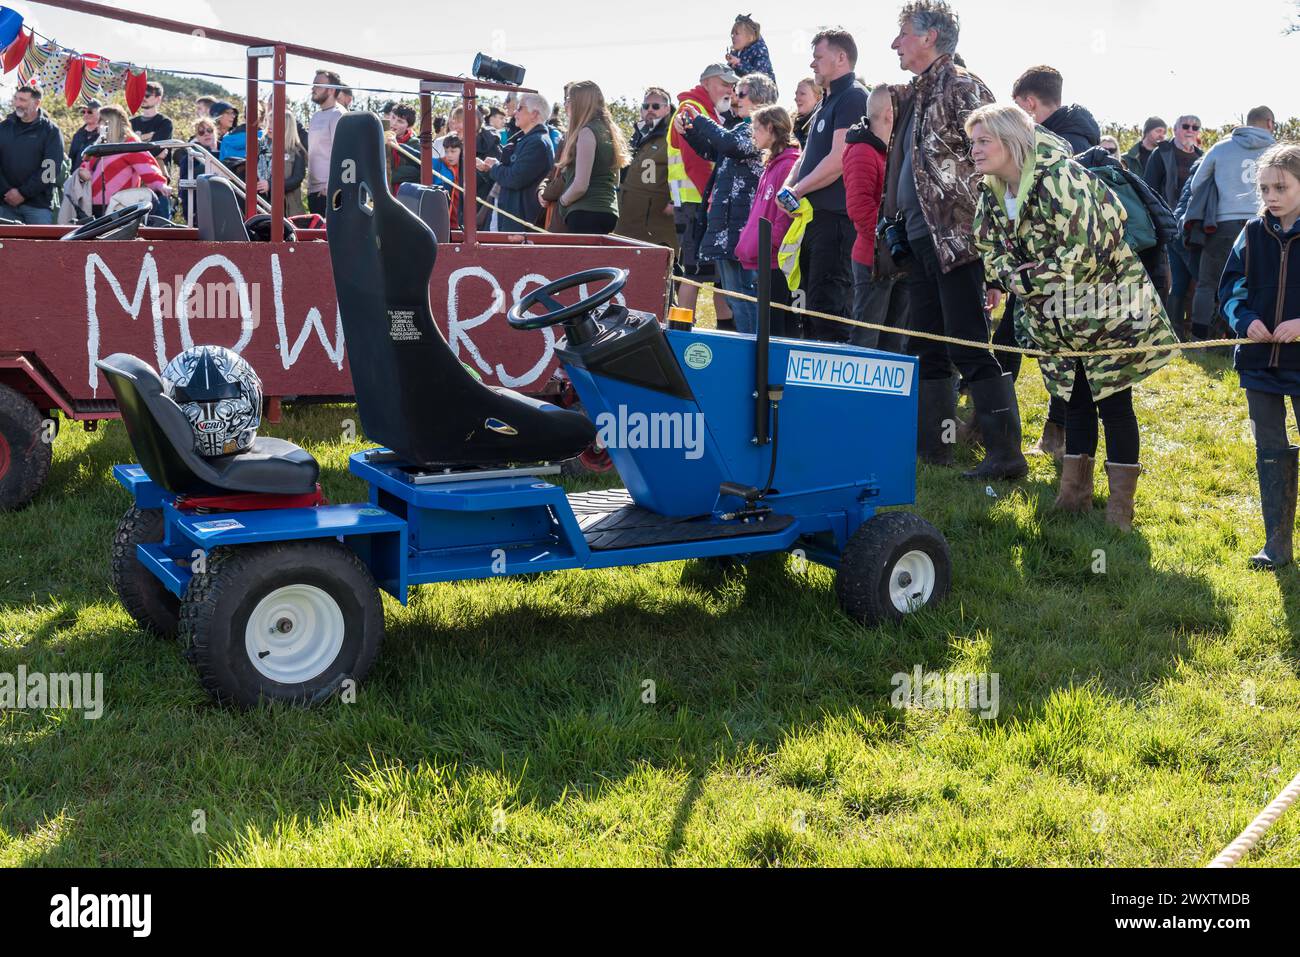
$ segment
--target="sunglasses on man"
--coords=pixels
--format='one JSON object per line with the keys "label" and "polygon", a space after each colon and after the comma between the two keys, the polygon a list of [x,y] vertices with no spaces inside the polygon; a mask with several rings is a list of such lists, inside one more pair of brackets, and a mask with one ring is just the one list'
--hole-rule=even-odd
{"label": "sunglasses on man", "polygon": [[1185,131],[1200,131],[1201,127],[1198,125],[1183,123],[1180,128]]}
{"label": "sunglasses on man", "polygon": [[665,104],[642,102],[641,107],[642,111],[656,110],[660,110],[665,108]]}

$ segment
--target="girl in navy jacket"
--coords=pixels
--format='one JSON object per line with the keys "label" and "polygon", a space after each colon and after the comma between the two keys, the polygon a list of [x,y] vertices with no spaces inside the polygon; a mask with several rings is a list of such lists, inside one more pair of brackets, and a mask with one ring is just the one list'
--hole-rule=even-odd
{"label": "girl in navy jacket", "polygon": [[1286,401],[1288,396],[1300,424],[1300,327],[1300,207],[1300,145],[1277,145],[1266,151],[1257,163],[1257,184],[1263,208],[1262,215],[1248,222],[1235,242],[1220,281],[1219,295],[1222,311],[1238,336],[1249,338],[1253,344],[1236,346],[1233,362],[1246,393],[1257,450],[1257,464],[1267,544],[1250,561],[1256,569],[1272,569],[1291,562],[1297,496],[1297,446],[1291,444],[1287,434]]}

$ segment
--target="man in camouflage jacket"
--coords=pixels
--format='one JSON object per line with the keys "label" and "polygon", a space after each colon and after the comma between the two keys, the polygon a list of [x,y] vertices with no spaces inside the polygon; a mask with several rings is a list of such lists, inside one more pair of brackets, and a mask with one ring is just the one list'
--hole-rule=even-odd
{"label": "man in camouflage jacket", "polygon": [[[909,249],[898,263],[888,242],[877,242],[877,275],[888,274],[887,263],[905,267],[910,328],[976,342],[989,342],[982,266],[972,238],[978,179],[971,157],[963,120],[973,110],[994,100],[985,83],[954,60],[959,30],[958,18],[943,0],[910,0],[899,14],[900,31],[891,46],[898,54],[901,67],[917,76],[910,84],[890,86],[896,118],[888,156],[884,215],[896,217],[895,232],[905,232]],[[982,347],[951,345],[916,336],[910,341],[920,360],[917,456],[929,464],[952,464],[956,402],[953,368],[960,372],[971,397],[986,454],[980,465],[962,475],[975,479],[1015,479],[1027,474],[1027,463],[1021,451],[1021,427],[1012,377],[1003,371],[992,351]]]}

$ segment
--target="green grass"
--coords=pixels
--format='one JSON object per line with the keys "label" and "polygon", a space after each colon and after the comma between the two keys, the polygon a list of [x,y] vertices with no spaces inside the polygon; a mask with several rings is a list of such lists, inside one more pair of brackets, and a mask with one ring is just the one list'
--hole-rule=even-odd
{"label": "green grass", "polygon": [[[944,606],[892,627],[864,630],[838,612],[831,572],[768,558],[734,574],[687,563],[424,588],[405,610],[387,598],[387,645],[356,703],[238,713],[211,707],[176,647],[137,631],[110,591],[107,556],[111,533],[129,498],[110,478],[111,465],[132,458],[120,423],[87,434],[65,423],[48,487],[29,510],[0,517],[0,671],[103,671],[107,710],[97,722],[61,711],[0,714],[0,865],[974,865],[1193,866],[1207,863],[1300,768],[1300,573],[1250,574],[1243,564],[1262,539],[1244,398],[1222,360],[1177,360],[1138,392],[1145,465],[1133,535],[1113,533],[1100,518],[1051,514],[1055,469],[1036,460],[1028,480],[987,493],[948,470],[921,468],[917,509],[949,537],[955,568],[954,592]],[[891,708],[891,676],[917,666],[1000,674],[1001,712],[990,722],[967,712]],[[325,491],[335,501],[361,496],[345,457],[363,444],[340,439],[348,406],[293,410],[269,433],[302,441],[322,462]],[[1300,807],[1288,813],[1247,860],[1250,865],[1300,866]],[[1041,427],[1046,397],[1032,362],[1019,382],[1027,436]],[[644,681],[656,682],[657,703],[641,703]],[[1093,574],[1094,550],[1105,550],[1106,575]],[[190,827],[201,809],[207,832]]]}

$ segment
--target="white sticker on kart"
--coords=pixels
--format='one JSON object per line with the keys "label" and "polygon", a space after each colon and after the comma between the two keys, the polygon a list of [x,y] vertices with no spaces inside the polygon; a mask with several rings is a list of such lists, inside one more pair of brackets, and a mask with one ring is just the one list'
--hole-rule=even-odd
{"label": "white sticker on kart", "polygon": [[413,310],[397,310],[389,309],[388,313],[390,320],[390,340],[396,342],[420,341],[421,333],[415,323],[415,314]]}
{"label": "white sticker on kart", "polygon": [[243,524],[233,519],[223,519],[197,523],[192,526],[196,532],[213,532],[240,529],[244,528]]}
{"label": "white sticker on kart", "polygon": [[902,396],[911,395],[914,366],[910,363],[871,357],[792,350],[789,354],[785,386],[799,386],[879,393]]}

